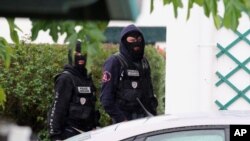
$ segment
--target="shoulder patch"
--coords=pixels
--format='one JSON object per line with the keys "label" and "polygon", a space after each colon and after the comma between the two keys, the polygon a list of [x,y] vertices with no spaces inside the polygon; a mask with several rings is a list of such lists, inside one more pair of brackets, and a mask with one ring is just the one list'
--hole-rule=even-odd
{"label": "shoulder patch", "polygon": [[107,71],[104,71],[102,77],[102,82],[107,82],[111,80],[111,73]]}

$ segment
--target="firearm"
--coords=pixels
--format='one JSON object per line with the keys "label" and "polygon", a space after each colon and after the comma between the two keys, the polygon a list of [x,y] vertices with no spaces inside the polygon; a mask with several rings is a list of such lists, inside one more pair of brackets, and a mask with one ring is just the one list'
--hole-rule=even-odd
{"label": "firearm", "polygon": [[[70,65],[72,65],[73,59],[72,54],[72,50],[73,49],[69,48],[68,53],[68,60]],[[81,53],[81,42],[79,41],[78,40],[75,47],[75,51],[79,53]]]}
{"label": "firearm", "polygon": [[136,100],[137,100],[139,104],[147,115],[149,117],[153,117],[153,114],[150,113],[141,102],[139,98],[137,96]]}
{"label": "firearm", "polygon": [[72,50],[71,47],[68,51],[68,60],[70,65],[72,65],[72,60],[73,62],[72,57]]}
{"label": "firearm", "polygon": [[76,47],[75,51],[79,53],[81,53],[81,41],[77,41],[76,46]]}

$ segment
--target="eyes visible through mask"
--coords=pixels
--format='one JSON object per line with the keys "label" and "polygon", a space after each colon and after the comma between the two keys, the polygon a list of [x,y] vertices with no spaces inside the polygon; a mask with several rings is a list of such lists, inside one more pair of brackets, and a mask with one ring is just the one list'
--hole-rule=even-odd
{"label": "eyes visible through mask", "polygon": [[86,61],[86,57],[80,53],[78,52],[76,52],[75,55],[75,64],[78,65],[85,65]]}
{"label": "eyes visible through mask", "polygon": [[129,43],[133,43],[138,42],[138,43],[142,42],[142,37],[140,36],[136,37],[128,36],[126,39],[127,42]]}
{"label": "eyes visible through mask", "polygon": [[126,38],[126,43],[128,44],[126,44],[130,49],[131,51],[136,52],[140,52],[141,51],[143,47],[142,42],[142,37],[139,35],[133,35],[135,36],[131,35],[128,35]]}

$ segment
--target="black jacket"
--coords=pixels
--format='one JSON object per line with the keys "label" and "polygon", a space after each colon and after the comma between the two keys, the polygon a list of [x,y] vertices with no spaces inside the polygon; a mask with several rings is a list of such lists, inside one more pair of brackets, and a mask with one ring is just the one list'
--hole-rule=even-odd
{"label": "black jacket", "polygon": [[[117,102],[117,98],[118,96],[117,92],[119,91],[120,78],[122,70],[122,65],[119,60],[115,55],[113,55],[107,59],[103,67],[103,71],[102,86],[100,100],[106,112],[110,115],[113,120],[114,123],[121,122],[121,121],[133,119],[131,114],[133,114],[131,112],[123,110]],[[126,34],[132,31],[137,31],[141,33],[141,31],[137,28],[135,26],[131,25],[124,29],[121,33],[121,39],[119,51],[129,62],[134,63],[140,64],[141,60],[137,62],[133,60],[133,58],[129,52],[128,49],[122,42],[123,39]],[[151,102],[155,104],[149,105],[145,105],[152,114],[156,114],[156,108],[158,104],[158,103],[155,96]],[[148,81],[150,87],[147,89],[150,93],[150,95],[153,95],[153,89],[152,85],[151,78],[149,78]],[[150,77],[150,71],[150,67],[148,68],[149,70],[148,77]],[[144,38],[143,40],[143,45],[144,43]]]}
{"label": "black jacket", "polygon": [[[95,97],[94,93],[96,90],[91,78],[87,75],[86,71],[84,72],[80,72],[76,69],[70,65],[66,65],[63,72],[55,77],[55,85],[54,89],[55,93],[55,97],[51,108],[48,115],[49,133],[51,138],[58,139],[63,139],[62,134],[67,127],[73,127],[79,129],[83,131],[87,131],[91,130],[96,127],[95,106],[96,97]],[[84,92],[79,92],[80,90]]]}

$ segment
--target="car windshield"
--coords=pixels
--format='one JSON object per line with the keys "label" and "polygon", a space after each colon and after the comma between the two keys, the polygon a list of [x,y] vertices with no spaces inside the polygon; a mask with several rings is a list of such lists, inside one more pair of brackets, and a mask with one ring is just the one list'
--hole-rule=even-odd
{"label": "car windshield", "polygon": [[157,135],[151,136],[146,139],[146,141],[225,141],[225,135],[224,130],[194,130],[192,131],[183,131],[170,133],[166,133]]}

